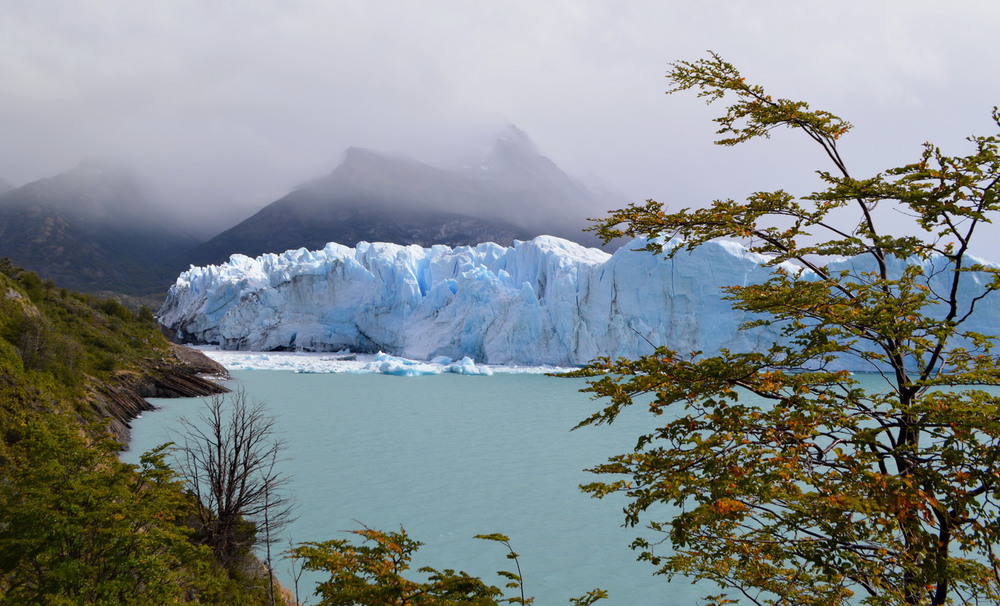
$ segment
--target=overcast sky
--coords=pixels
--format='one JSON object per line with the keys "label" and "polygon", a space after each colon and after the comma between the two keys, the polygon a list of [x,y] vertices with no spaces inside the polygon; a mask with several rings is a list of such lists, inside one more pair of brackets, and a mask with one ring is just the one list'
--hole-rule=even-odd
{"label": "overcast sky", "polygon": [[776,96],[802,99],[849,119],[857,128],[842,145],[857,175],[915,160],[925,139],[960,153],[966,135],[995,133],[989,110],[1000,101],[1000,2],[899,0],[783,1],[356,0],[0,0],[0,177],[19,184],[65,171],[86,157],[127,164],[139,168],[171,203],[216,223],[234,222],[286,193],[297,184],[332,170],[350,145],[434,158],[453,148],[476,145],[509,122],[526,131],[545,154],[573,174],[594,176],[634,201],[652,198],[685,206],[780,186],[802,194],[814,183],[811,171],[826,167],[818,151],[793,132],[737,149],[711,146],[716,107],[706,107],[691,94],[664,95],[668,63],[717,51]]}

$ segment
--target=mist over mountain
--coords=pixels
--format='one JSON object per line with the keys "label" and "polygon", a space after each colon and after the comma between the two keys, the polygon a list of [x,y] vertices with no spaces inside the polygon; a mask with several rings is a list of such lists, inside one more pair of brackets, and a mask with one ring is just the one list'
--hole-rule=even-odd
{"label": "mist over mountain", "polygon": [[207,242],[192,235],[185,226],[198,219],[196,213],[182,218],[134,171],[89,160],[64,173],[0,192],[0,255],[61,285],[78,291],[112,291],[133,295],[162,293],[189,264],[223,263],[235,252],[252,256],[301,248],[321,248],[331,241],[353,247],[358,241],[457,246],[493,242],[506,246],[541,235],[555,235],[587,245],[598,245],[597,239],[581,231],[588,217],[625,204],[625,200],[573,179],[539,151],[524,132],[509,126],[488,146],[449,163],[436,165],[406,157],[354,147],[347,149],[340,164],[332,172],[304,184]]}
{"label": "mist over mountain", "polygon": [[73,169],[53,177],[38,180],[0,194],[0,257],[9,257],[16,265],[32,270],[64,287],[84,291],[112,290],[130,294],[142,294],[159,291],[168,284],[175,269],[168,261],[199,242],[178,226],[164,211],[164,204],[156,199],[145,182],[132,171],[86,160]]}
{"label": "mist over mountain", "polygon": [[598,245],[596,237],[582,232],[587,217],[624,204],[624,199],[587,186],[565,174],[555,163],[540,153],[524,132],[510,125],[486,151],[449,166],[436,166],[410,158],[356,147],[348,148],[340,165],[325,176],[306,183],[239,224],[196,248],[189,256],[191,264],[222,263],[234,252],[253,256],[296,248],[321,248],[329,241],[351,246],[361,241],[427,245],[472,245],[491,240],[502,245],[544,234],[560,236],[586,245]]}
{"label": "mist over mountain", "polygon": [[0,176],[0,195],[15,188],[14,184],[5,179]]}

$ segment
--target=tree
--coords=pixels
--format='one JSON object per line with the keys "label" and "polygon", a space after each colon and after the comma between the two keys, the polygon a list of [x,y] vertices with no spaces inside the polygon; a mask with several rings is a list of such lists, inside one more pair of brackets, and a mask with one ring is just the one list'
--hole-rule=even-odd
{"label": "tree", "polygon": [[305,543],[292,550],[293,557],[304,560],[303,569],[330,572],[330,579],[319,583],[315,591],[321,598],[320,605],[423,606],[447,606],[452,605],[489,606],[497,604],[494,598],[500,595],[500,590],[484,583],[481,579],[450,569],[441,571],[424,566],[417,571],[428,576],[428,580],[424,582],[407,579],[403,575],[409,568],[412,557],[422,544],[414,540],[401,528],[399,532],[383,531],[364,527],[351,532],[364,540],[359,545],[347,540],[333,540],[317,543]]}
{"label": "tree", "polygon": [[0,459],[0,604],[126,604],[175,604],[189,596],[205,596],[208,592],[206,566],[210,553],[207,548],[189,543],[189,531],[180,522],[190,506],[164,462],[163,447],[143,456],[139,469],[116,460],[118,445],[110,442],[88,444],[76,428],[54,413],[48,420],[23,416],[16,423],[6,424],[3,442],[13,442]]}
{"label": "tree", "polygon": [[250,402],[242,388],[228,395],[216,395],[206,401],[205,410],[197,421],[182,418],[182,427],[176,459],[179,471],[188,489],[197,499],[198,537],[213,548],[218,558],[228,567],[234,567],[244,562],[251,549],[262,542],[269,545],[275,532],[291,522],[292,504],[280,491],[289,479],[276,469],[284,443],[275,436],[275,419],[267,414],[264,403]]}
{"label": "tree", "polygon": [[[714,53],[705,59],[671,64],[671,93],[694,89],[710,103],[725,98],[730,103],[718,122],[721,145],[734,145],[788,126],[817,144],[834,169],[819,173],[827,189],[800,198],[784,191],[754,193],[744,201],[718,200],[703,208],[669,211],[653,200],[613,212],[594,227],[603,238],[647,237],[646,250],[670,256],[720,237],[743,239],[750,251],[769,256],[773,276],[763,284],[734,285],[724,290],[734,309],[761,314],[749,326],[771,325],[782,337],[765,351],[686,354],[663,348],[637,360],[597,360],[579,374],[593,377],[587,390],[610,401],[581,425],[609,423],[639,399],[648,405],[659,426],[638,438],[636,448],[590,470],[617,477],[582,487],[596,497],[624,492],[626,524],[645,524],[664,539],[638,538],[634,546],[659,574],[704,578],[757,604],[904,604],[995,603],[1000,599],[1000,462],[1000,397],[986,387],[1000,384],[993,338],[967,328],[976,308],[1000,287],[1000,269],[977,262],[968,252],[974,235],[1000,209],[998,137],[970,137],[971,153],[952,157],[928,143],[917,162],[862,179],[852,176],[837,144],[852,125],[827,111],[813,111],[804,102],[772,98],[762,87],[747,83],[736,68]],[[878,218],[888,209],[910,217],[918,235],[892,235]],[[886,390],[867,390],[843,367],[862,365],[882,376]],[[662,503],[681,508],[673,520],[655,519]],[[851,257],[847,265],[831,265],[836,257]],[[728,603],[725,594],[711,598],[713,604]],[[673,552],[659,549],[660,542],[670,542]],[[669,247],[661,236],[677,237]]]}
{"label": "tree", "polygon": [[[474,538],[502,543],[508,550],[507,558],[514,561],[517,573],[502,570],[497,573],[507,579],[507,588],[517,590],[519,595],[504,598],[502,590],[464,572],[451,569],[439,570],[429,567],[421,567],[416,571],[427,577],[425,582],[403,576],[409,569],[413,555],[423,543],[410,538],[402,527],[397,533],[364,527],[350,533],[363,538],[359,544],[346,539],[304,543],[289,551],[294,560],[303,560],[303,569],[329,572],[331,578],[318,584],[315,593],[321,597],[320,606],[496,606],[501,603],[529,605],[535,598],[525,596],[518,558],[506,536],[498,533],[478,535]],[[588,606],[608,596],[605,590],[595,589],[578,598],[570,598],[570,604]]]}

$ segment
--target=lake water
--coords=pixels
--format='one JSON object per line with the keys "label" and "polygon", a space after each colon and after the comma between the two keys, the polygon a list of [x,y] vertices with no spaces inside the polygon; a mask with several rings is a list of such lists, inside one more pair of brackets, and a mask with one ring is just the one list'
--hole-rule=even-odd
{"label": "lake water", "polygon": [[[502,545],[474,539],[472,535],[498,532],[508,535],[520,558],[527,594],[536,596],[538,605],[563,604],[597,586],[610,591],[609,605],[691,604],[714,588],[651,576],[652,566],[637,561],[628,545],[640,530],[621,528],[623,499],[594,500],[580,492],[577,485],[596,479],[582,470],[632,448],[641,427],[651,421],[643,410],[629,411],[613,426],[569,430],[599,405],[577,390],[586,383],[536,374],[498,374],[488,377],[451,375],[400,377],[375,374],[301,374],[285,371],[233,371],[251,398],[266,402],[288,444],[284,471],[293,476],[288,490],[298,504],[298,518],[285,532],[292,541],[315,541],[347,537],[340,531],[358,529],[358,523],[393,531],[403,525],[412,538],[426,543],[417,554],[414,569],[422,565],[463,570],[501,587],[494,571],[511,567]],[[152,400],[160,409],[134,422],[131,449],[122,458],[136,463],[141,452],[168,440],[180,417],[197,418],[202,404],[200,399]],[[300,582],[300,596],[310,596],[318,575]],[[276,566],[285,584],[292,586],[286,564]]]}
{"label": "lake water", "polygon": [[[346,364],[368,369],[371,362],[345,363],[331,357],[257,356],[219,352],[231,368],[249,367],[335,369],[336,374],[298,373],[287,370],[233,370],[234,383],[242,385],[251,399],[266,402],[288,444],[282,470],[292,478],[287,490],[297,503],[299,517],[285,532],[285,540],[298,542],[350,537],[341,532],[359,528],[359,523],[389,531],[404,526],[412,538],[424,543],[412,565],[462,570],[502,587],[495,570],[513,568],[502,545],[474,539],[473,535],[499,532],[508,535],[519,556],[527,593],[536,597],[538,606],[563,604],[597,586],[609,590],[610,598],[602,604],[627,606],[697,604],[703,595],[720,592],[713,584],[692,585],[688,580],[653,577],[650,564],[638,562],[628,545],[643,529],[621,528],[624,499],[617,495],[598,501],[581,493],[577,486],[599,478],[583,471],[615,455],[633,450],[635,438],[656,422],[641,406],[625,411],[614,425],[569,431],[601,405],[580,392],[586,381],[527,374],[396,376],[343,370]],[[181,417],[197,418],[203,405],[200,399],[152,400],[160,409],[134,421],[132,447],[121,458],[135,464],[142,452],[169,440]],[[321,574],[302,577],[299,596],[315,604],[312,591]],[[877,375],[860,375],[856,377],[868,391],[886,387]],[[293,587],[288,562],[275,565],[284,584]],[[654,519],[668,520],[672,512],[665,508],[653,514]]]}

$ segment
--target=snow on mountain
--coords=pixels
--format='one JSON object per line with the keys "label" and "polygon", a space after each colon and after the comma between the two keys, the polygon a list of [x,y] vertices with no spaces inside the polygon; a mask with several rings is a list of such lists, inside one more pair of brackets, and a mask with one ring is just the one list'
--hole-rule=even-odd
{"label": "snow on mountain", "polygon": [[[485,364],[578,365],[600,356],[634,358],[662,345],[682,352],[701,351],[710,356],[725,348],[738,352],[765,348],[778,338],[773,328],[739,329],[751,317],[731,309],[720,288],[724,286],[762,282],[771,274],[763,259],[733,242],[713,242],[670,259],[635,250],[646,243],[635,240],[612,255],[551,236],[541,236],[506,248],[489,242],[472,247],[423,247],[361,242],[354,249],[332,243],[318,251],[297,250],[251,258],[237,254],[221,266],[193,267],[179,276],[157,317],[183,341],[213,344],[233,350],[381,351],[418,360],[469,358]],[[996,316],[997,302],[990,298],[980,303],[978,322],[987,328]],[[970,297],[983,287],[969,279]]]}

